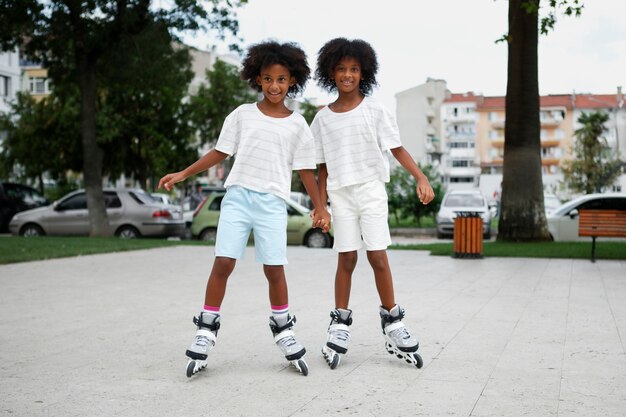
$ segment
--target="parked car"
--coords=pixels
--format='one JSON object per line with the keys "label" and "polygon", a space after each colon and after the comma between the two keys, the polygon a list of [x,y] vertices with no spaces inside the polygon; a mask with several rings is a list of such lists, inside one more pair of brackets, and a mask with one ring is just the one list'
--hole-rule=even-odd
{"label": "parked car", "polygon": [[[291,200],[287,200],[288,223],[287,224],[287,243],[291,245],[303,245],[314,248],[327,248],[332,247],[333,239],[332,230],[328,233],[324,233],[319,229],[311,227],[310,209],[302,206]],[[200,206],[195,211],[191,229],[192,236],[201,240],[214,241],[216,237],[217,227],[220,214],[221,203],[225,193],[213,193],[203,200]]]}
{"label": "parked car", "polygon": [[459,212],[472,212],[479,213],[483,221],[483,237],[488,240],[491,236],[491,221],[493,214],[488,204],[487,199],[479,189],[465,189],[461,190],[449,190],[444,196],[438,213],[436,217],[437,229],[437,238],[452,237],[454,232],[454,222]]}
{"label": "parked car", "polygon": [[169,194],[161,193],[152,193],[149,195],[157,201],[157,202],[168,205],[176,205]]}
{"label": "parked car", "polygon": [[10,221],[16,213],[35,208],[50,204],[39,191],[31,187],[15,183],[7,182],[0,182],[0,232],[7,232]]}
{"label": "parked car", "polygon": [[[158,203],[151,196],[141,189],[105,189],[104,196],[111,234],[124,238],[135,238],[143,236],[181,236],[184,230],[184,224],[180,207]],[[78,190],[67,195],[50,205],[22,212],[14,216],[10,223],[9,228],[13,235],[28,236],[55,235],[90,235],[90,225],[85,190]]]}
{"label": "parked car", "polygon": [[626,193],[597,193],[584,195],[563,204],[547,216],[548,228],[554,241],[588,241],[589,237],[578,237],[578,214],[580,209],[603,210],[626,210]]}

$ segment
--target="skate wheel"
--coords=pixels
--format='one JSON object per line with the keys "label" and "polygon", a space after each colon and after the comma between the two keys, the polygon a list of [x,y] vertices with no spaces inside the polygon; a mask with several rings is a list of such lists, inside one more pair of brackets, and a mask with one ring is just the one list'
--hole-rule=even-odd
{"label": "skate wheel", "polygon": [[304,360],[303,359],[299,359],[297,362],[297,366],[298,370],[302,373],[303,376],[307,376],[309,371],[308,366]]}
{"label": "skate wheel", "polygon": [[423,364],[423,361],[420,355],[416,353],[414,355],[415,362],[415,366],[419,369],[422,368]]}
{"label": "skate wheel", "polygon": [[195,361],[191,360],[188,363],[186,370],[186,374],[189,379],[192,375],[193,377],[195,366]]}
{"label": "skate wheel", "polygon": [[335,354],[332,358],[332,360],[329,364],[330,369],[334,369],[339,365],[340,361],[340,356],[339,354]]}

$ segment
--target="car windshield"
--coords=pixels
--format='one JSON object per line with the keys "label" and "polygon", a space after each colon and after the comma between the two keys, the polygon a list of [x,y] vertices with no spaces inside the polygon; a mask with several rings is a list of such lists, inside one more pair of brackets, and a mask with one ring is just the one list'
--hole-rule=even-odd
{"label": "car windshield", "polygon": [[290,204],[299,211],[306,214],[310,212],[310,209],[307,208],[297,203],[292,200],[288,203]]}
{"label": "car windshield", "polygon": [[455,194],[453,195],[449,195],[445,202],[444,206],[449,207],[484,207],[484,202],[482,197],[477,195],[471,194]]}

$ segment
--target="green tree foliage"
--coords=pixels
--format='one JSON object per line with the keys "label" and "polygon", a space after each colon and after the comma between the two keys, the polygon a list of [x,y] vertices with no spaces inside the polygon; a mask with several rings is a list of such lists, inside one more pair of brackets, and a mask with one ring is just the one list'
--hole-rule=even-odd
{"label": "green tree foliage", "polygon": [[178,1],[164,5],[150,0],[82,0],[74,1],[52,0],[1,0],[0,5],[0,49],[11,49],[21,44],[27,55],[41,62],[48,70],[54,85],[75,85],[80,93],[80,134],[83,156],[83,172],[91,225],[91,235],[105,235],[107,220],[102,189],[103,164],[105,156],[97,125],[98,101],[102,97],[98,86],[111,64],[110,59],[118,48],[122,48],[127,42],[131,43],[154,25],[159,25],[174,36],[182,31],[204,28],[217,30],[217,36],[223,39],[226,33],[237,34],[238,24],[233,10],[247,0],[214,0],[207,2],[196,0]]}
{"label": "green tree foliage", "polygon": [[45,100],[37,102],[29,94],[19,93],[16,102],[12,104],[10,112],[0,116],[0,130],[7,133],[0,152],[0,175],[5,177],[14,176],[23,179],[38,179],[41,187],[44,173],[57,180],[63,179],[67,170],[81,170],[82,164],[78,118],[79,114],[78,93],[62,94],[58,88],[58,93],[53,93]]}
{"label": "green tree foliage", "polygon": [[620,173],[617,167],[622,163],[611,149],[603,136],[606,131],[605,123],[609,120],[608,114],[601,112],[583,113],[577,121],[583,126],[575,132],[576,139],[573,150],[573,159],[565,162],[562,168],[565,184],[572,190],[579,193],[587,193],[600,192],[604,187],[609,186],[616,180]]}
{"label": "green tree foliage", "polygon": [[559,9],[566,15],[580,15],[583,6],[581,0],[548,0],[547,15],[540,18],[541,0],[509,0],[508,23],[510,32],[503,38],[508,44],[507,84],[504,157],[500,221],[498,228],[498,241],[541,241],[550,239],[544,208],[541,163],[538,72],[538,61],[537,56],[539,32],[546,33],[553,28]]}
{"label": "green tree foliage", "polygon": [[255,101],[257,96],[255,92],[251,90],[248,84],[240,78],[238,68],[218,59],[215,63],[213,69],[207,71],[206,76],[207,83],[200,86],[196,94],[191,97],[189,107],[192,122],[198,133],[201,143],[211,145],[217,142],[225,117],[242,104]]}
{"label": "green tree foliage", "polygon": [[314,118],[319,110],[318,106],[312,103],[311,103],[309,99],[304,99],[300,104],[300,111],[302,115],[309,125],[311,124]]}
{"label": "green tree foliage", "polygon": [[415,225],[419,225],[420,218],[429,216],[434,218],[440,207],[444,192],[442,183],[438,178],[432,166],[428,165],[423,167],[420,167],[429,180],[435,194],[435,199],[426,205],[422,204],[417,196],[416,191],[417,184],[415,178],[407,171],[402,167],[397,167],[392,170],[391,175],[390,182],[386,184],[388,196],[388,204],[390,215],[394,215],[397,224],[401,218],[411,218],[415,219]]}

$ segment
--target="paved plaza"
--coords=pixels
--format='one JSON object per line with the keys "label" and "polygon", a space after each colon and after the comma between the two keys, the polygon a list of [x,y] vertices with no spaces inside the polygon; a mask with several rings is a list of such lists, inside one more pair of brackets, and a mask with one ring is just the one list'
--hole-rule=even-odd
{"label": "paved plaza", "polygon": [[300,416],[498,416],[626,416],[626,262],[511,258],[457,260],[416,251],[389,251],[398,303],[406,309],[405,325],[420,338],[424,367],[419,370],[386,353],[381,333],[374,279],[363,252],[353,280],[351,304],[354,316],[350,349],[339,368],[330,371],[320,352],[333,303],[333,280],[336,256],[332,250],[289,247],[287,272],[291,312],[297,316],[296,334],[308,351],[309,376],[305,378],[289,367],[274,344],[268,325],[269,307],[267,285],[251,247],[232,275],[222,310],[222,326],[207,369],[189,380],[185,375],[185,350],[196,331],[191,319],[200,309],[213,255],[212,247],[176,247],[52,260],[0,266],[0,416],[129,416],[259,416],[263,417]]}

